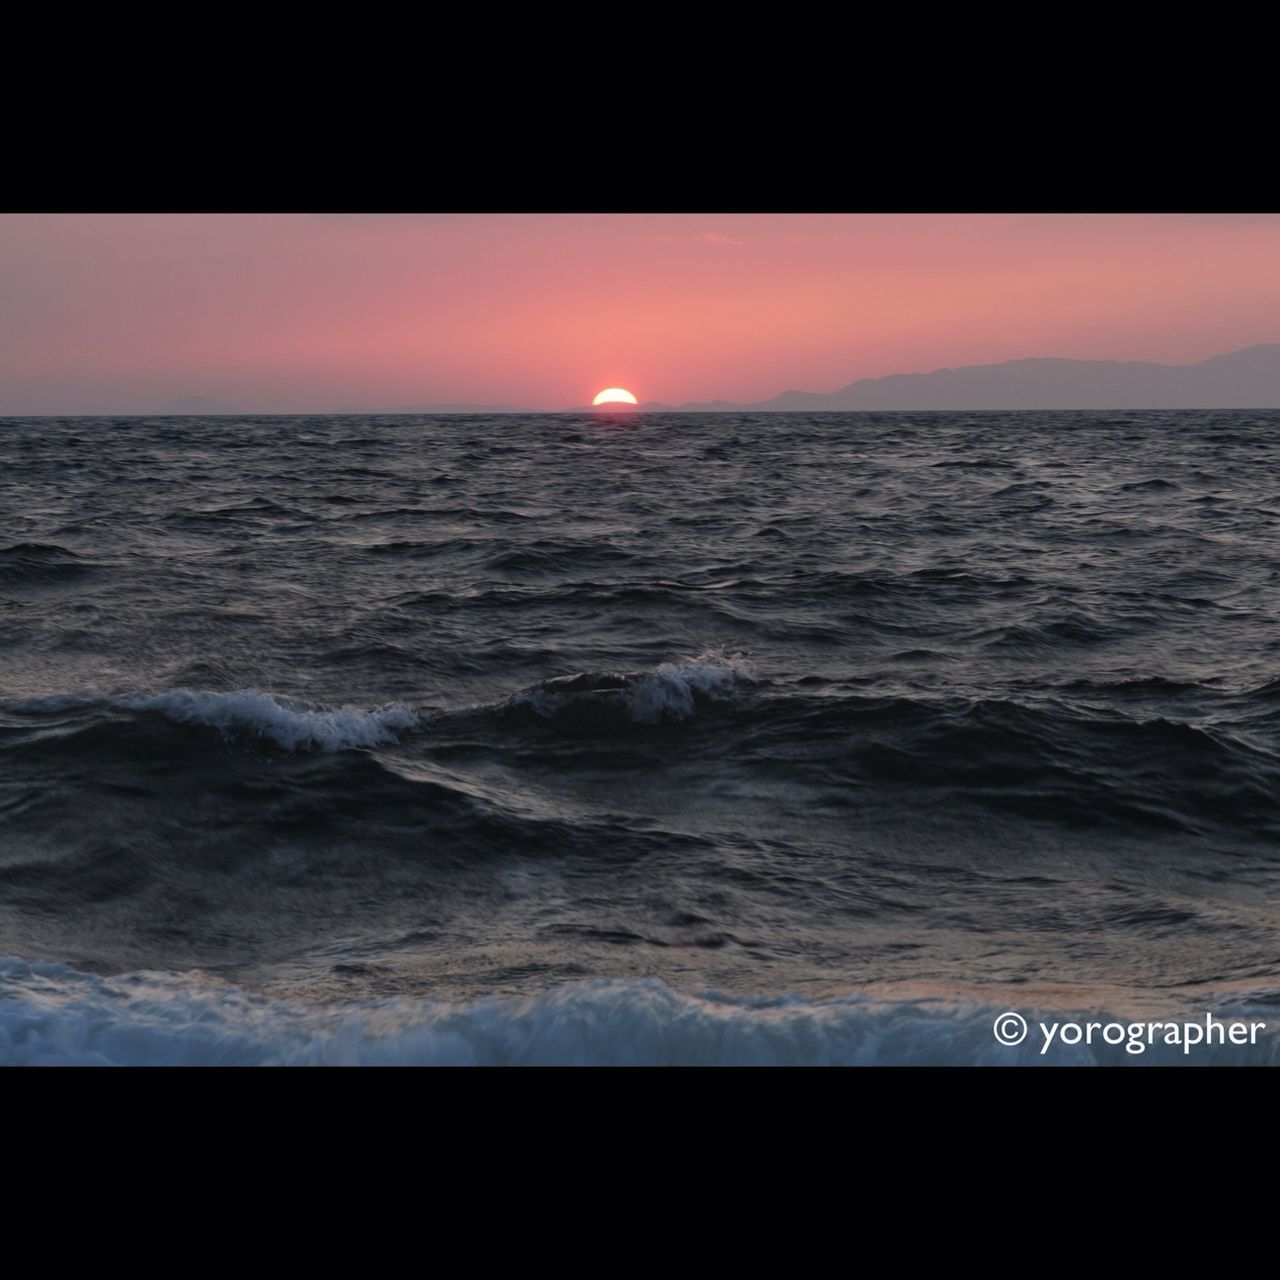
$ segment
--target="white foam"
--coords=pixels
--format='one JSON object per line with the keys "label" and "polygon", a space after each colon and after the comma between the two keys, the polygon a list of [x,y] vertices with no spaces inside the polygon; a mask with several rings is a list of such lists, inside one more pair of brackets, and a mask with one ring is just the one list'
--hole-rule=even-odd
{"label": "white foam", "polygon": [[705,653],[696,658],[677,663],[666,663],[635,681],[630,689],[630,712],[632,719],[639,723],[655,723],[665,718],[679,720],[695,713],[697,698],[721,701],[731,698],[741,684],[755,682],[756,676],[752,665],[739,655],[728,655],[717,651]]}
{"label": "white foam", "polygon": [[[1043,1057],[1030,1042],[1013,1049],[996,1044],[991,1027],[996,1008],[941,1000],[891,1003],[858,996],[815,1003],[793,998],[752,1000],[680,993],[655,980],[596,982],[566,986],[527,999],[488,999],[469,1005],[402,999],[316,1006],[268,1000],[196,975],[149,973],[106,979],[61,965],[0,960],[0,1064],[245,1065],[681,1065],[1091,1064],[1102,1056],[1098,1048],[1059,1046]],[[1275,1038],[1251,1047],[1206,1050],[1194,1061],[1275,1063],[1278,1049]],[[1188,1061],[1178,1050],[1152,1050],[1137,1058],[1112,1050],[1112,1059],[1131,1065]]]}
{"label": "white foam", "polygon": [[[598,693],[606,700],[619,699],[632,722],[652,724],[665,720],[683,720],[696,713],[698,701],[728,701],[735,696],[742,685],[756,683],[757,676],[751,663],[740,655],[709,650],[697,657],[674,663],[664,663],[652,671],[632,678],[621,689],[607,688]],[[556,688],[539,686],[519,692],[508,699],[506,706],[529,708],[544,716],[555,715],[571,698],[592,697],[592,691],[566,692]]]}
{"label": "white foam", "polygon": [[[100,706],[162,714],[178,723],[199,724],[233,735],[262,737],[289,751],[314,750],[329,752],[394,744],[398,733],[416,727],[422,717],[401,703],[369,710],[347,704],[333,710],[250,689],[225,692],[178,689],[149,694],[56,693],[6,703],[4,709],[21,713],[56,713]],[[710,650],[694,658],[664,664],[631,680],[619,693],[629,716],[637,724],[683,719],[695,713],[698,702],[732,700],[741,686],[758,680],[752,664],[740,655]],[[566,694],[538,687],[514,694],[505,705],[530,707],[542,715],[552,715],[564,705]]]}
{"label": "white foam", "polygon": [[367,748],[396,742],[396,731],[411,729],[417,721],[413,712],[401,704],[368,711],[349,704],[336,709],[313,709],[297,704],[289,705],[270,695],[250,690],[223,693],[177,690],[161,694],[120,699],[119,704],[135,710],[155,710],[178,722],[202,724],[229,732],[250,732],[270,739],[287,750],[316,749],[329,752],[351,748]]}
{"label": "white foam", "polygon": [[157,712],[179,723],[201,724],[229,734],[250,735],[267,739],[288,751],[315,750],[330,752],[352,748],[367,748],[396,742],[396,731],[411,729],[417,722],[416,714],[399,704],[368,711],[349,704],[336,709],[317,708],[254,690],[221,692],[178,689],[155,694],[102,696],[82,694],[57,694],[10,704],[12,710],[54,712],[101,704],[127,710]]}

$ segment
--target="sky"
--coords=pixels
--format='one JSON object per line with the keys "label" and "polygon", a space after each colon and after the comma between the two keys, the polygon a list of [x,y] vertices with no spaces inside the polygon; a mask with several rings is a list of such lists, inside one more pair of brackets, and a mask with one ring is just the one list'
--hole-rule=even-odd
{"label": "sky", "polygon": [[1039,356],[1187,363],[1280,338],[1280,215],[710,215],[584,214],[144,214],[0,215],[0,415],[155,413],[176,397],[207,396],[246,413],[375,411],[470,402],[552,410],[585,404],[607,385],[630,388],[641,401],[762,400],[788,389],[829,392],[863,377]]}

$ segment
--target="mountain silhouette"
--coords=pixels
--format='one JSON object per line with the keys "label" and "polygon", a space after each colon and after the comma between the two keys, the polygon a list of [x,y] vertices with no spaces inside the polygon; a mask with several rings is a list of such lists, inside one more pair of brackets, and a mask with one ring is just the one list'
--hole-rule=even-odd
{"label": "mountain silhouette", "polygon": [[685,412],[833,410],[970,410],[1280,408],[1280,344],[1263,344],[1187,365],[1052,358],[1031,358],[918,373],[861,379],[830,394],[792,390],[762,402],[739,404],[722,401],[686,403],[678,407]]}
{"label": "mountain silhouette", "polygon": [[[996,363],[861,379],[829,394],[790,389],[768,400],[748,403],[719,400],[672,405],[656,401],[600,407],[606,412],[868,411],[883,410],[1012,410],[1247,409],[1280,408],[1280,344],[1261,344],[1187,365],[1056,358],[1027,358]],[[393,407],[379,411],[385,414],[512,414],[534,412],[514,406],[475,404],[435,404]],[[160,411],[169,414],[229,415],[240,411],[206,396],[187,396],[169,401]],[[586,404],[560,412],[601,412]]]}

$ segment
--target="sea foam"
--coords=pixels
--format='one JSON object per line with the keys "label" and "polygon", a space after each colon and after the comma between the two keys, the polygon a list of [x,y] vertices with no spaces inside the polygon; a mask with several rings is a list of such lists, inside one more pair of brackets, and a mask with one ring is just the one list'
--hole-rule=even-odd
{"label": "sea foam", "polygon": [[349,704],[335,709],[320,708],[253,690],[222,692],[178,689],[159,693],[119,695],[55,694],[8,704],[10,710],[24,712],[55,712],[95,706],[107,706],[130,711],[159,713],[178,723],[203,725],[233,736],[256,736],[289,751],[312,750],[331,752],[354,748],[368,748],[397,742],[397,732],[413,728],[419,719],[415,713],[399,703],[369,711]]}
{"label": "sea foam", "polygon": [[1276,1063],[1278,1041],[1203,1050],[1199,1057],[1159,1046],[1137,1058],[1108,1046],[1058,1045],[1042,1056],[1032,1038],[1008,1048],[993,1036],[994,1006],[951,1000],[882,1001],[859,995],[825,1001],[784,998],[752,999],[679,992],[656,980],[604,980],[563,986],[530,998],[484,999],[471,1005],[401,998],[345,1004],[308,1005],[272,1000],[195,974],[141,973],[106,979],[55,963],[36,963],[0,957],[0,1065],[818,1065],[1064,1065],[1235,1062]]}
{"label": "sea foam", "polygon": [[640,676],[630,688],[630,706],[632,718],[639,723],[654,723],[663,718],[684,719],[695,712],[698,700],[721,701],[731,698],[739,686],[756,682],[756,674],[751,664],[740,655],[728,655],[718,652],[708,652],[682,663],[663,663],[655,671]]}
{"label": "sea foam", "polygon": [[629,720],[640,725],[683,720],[693,715],[701,704],[731,701],[742,687],[758,682],[753,665],[741,654],[727,654],[722,651],[707,651],[697,657],[663,664],[648,672],[632,675],[582,675],[552,679],[511,696],[504,706],[510,710],[530,710],[542,716],[556,716],[570,706],[589,701],[621,709]]}

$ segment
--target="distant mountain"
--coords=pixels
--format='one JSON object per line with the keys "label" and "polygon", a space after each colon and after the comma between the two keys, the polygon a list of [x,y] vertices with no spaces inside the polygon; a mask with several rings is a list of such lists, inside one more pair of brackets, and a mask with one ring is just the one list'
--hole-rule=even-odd
{"label": "distant mountain", "polygon": [[719,401],[680,405],[681,412],[708,412],[743,409],[765,411],[848,410],[964,410],[1280,408],[1280,344],[1265,344],[1218,356],[1191,365],[1037,358],[859,380],[830,394],[789,390],[767,401],[742,405]]}
{"label": "distant mountain", "polygon": [[[718,400],[707,402],[691,402],[680,406],[681,411],[696,412],[719,412],[734,411],[753,406],[746,406],[723,400]],[[799,394],[806,395],[810,393],[783,393],[784,395]]]}
{"label": "distant mountain", "polygon": [[160,407],[159,412],[164,415],[187,415],[210,416],[239,414],[239,410],[218,400],[205,396],[182,396],[170,400]]}
{"label": "distant mountain", "polygon": [[[861,379],[829,394],[790,390],[763,402],[741,403],[720,400],[672,405],[650,400],[637,406],[609,406],[606,412],[860,411],[889,410],[1038,410],[1221,409],[1280,408],[1280,344],[1262,344],[1188,365],[1051,358],[1036,358]],[[505,405],[450,403],[386,408],[374,414],[520,414],[540,411]],[[235,414],[241,411],[207,396],[184,396],[166,402],[160,413],[202,415]],[[560,412],[593,413],[592,406],[581,405]],[[342,413],[366,412],[343,408]]]}

